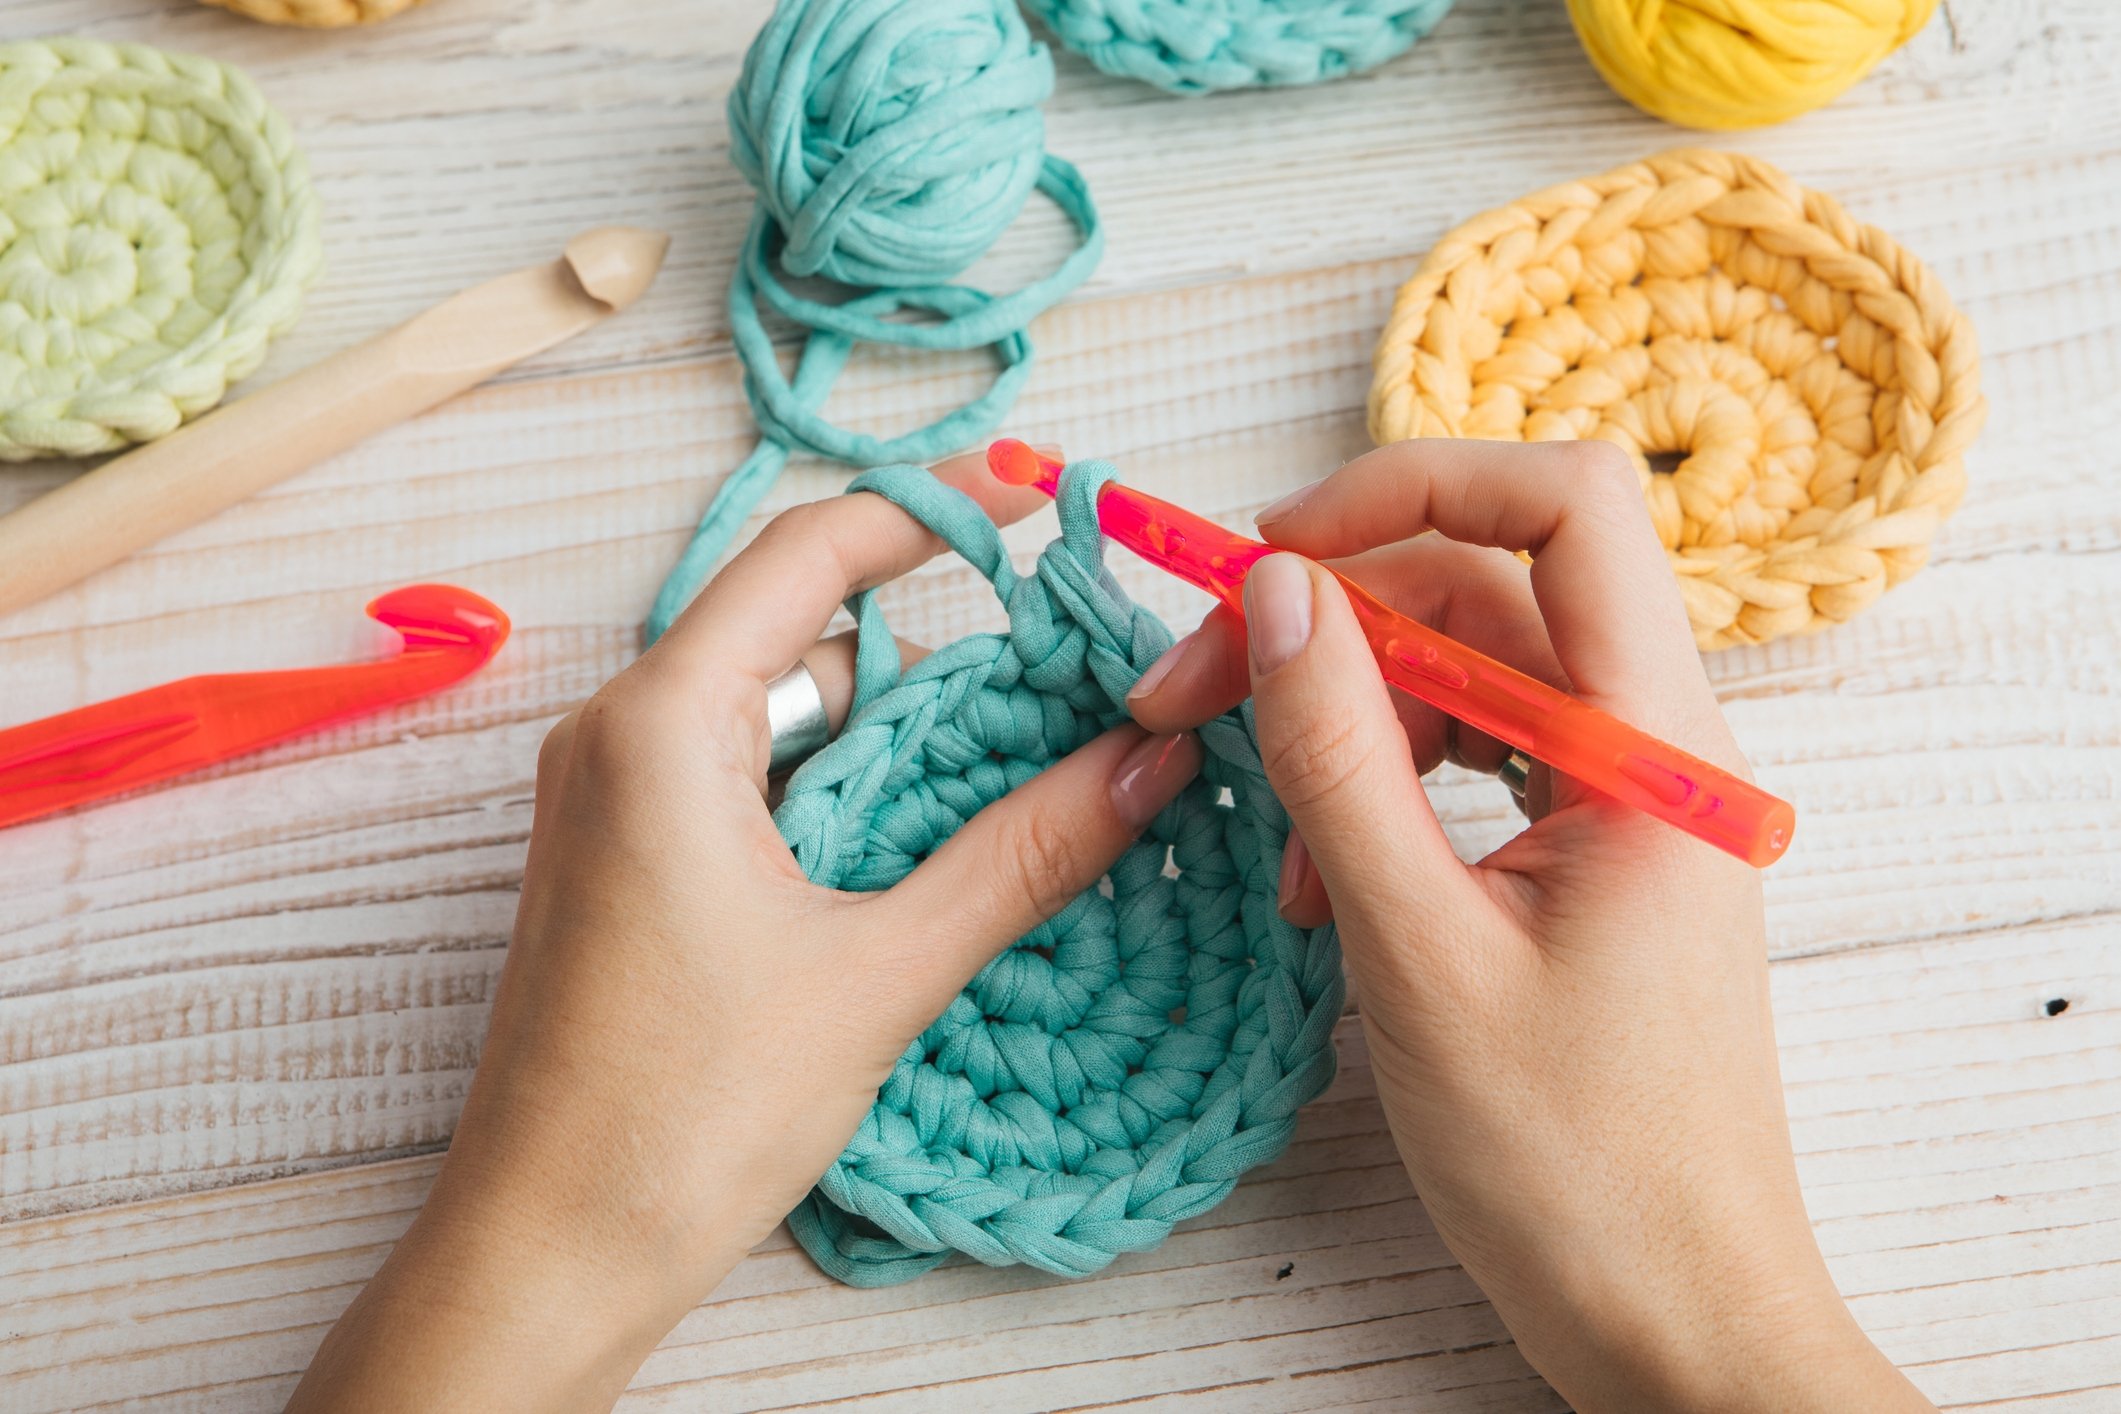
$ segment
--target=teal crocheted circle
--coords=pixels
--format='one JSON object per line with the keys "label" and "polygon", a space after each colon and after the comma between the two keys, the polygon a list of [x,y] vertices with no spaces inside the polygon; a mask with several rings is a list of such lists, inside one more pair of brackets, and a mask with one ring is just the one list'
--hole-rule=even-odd
{"label": "teal crocheted circle", "polygon": [[1450,8],[1451,0],[1024,0],[1064,44],[1108,73],[1139,80],[1174,94],[1192,94],[1252,87],[1312,84],[1362,72],[1400,54],[1429,32]]}
{"label": "teal crocheted circle", "polygon": [[292,324],[321,265],[318,210],[305,163],[285,122],[241,72],[212,59],[70,38],[0,44],[0,460],[97,454],[165,434],[220,401],[228,385],[257,368],[274,336]]}
{"label": "teal crocheted circle", "polygon": [[[1204,771],[1094,888],[993,959],[903,1055],[850,1144],[789,1222],[799,1241],[831,1276],[861,1287],[906,1281],[958,1251],[990,1265],[1026,1264],[1073,1277],[1162,1242],[1174,1224],[1215,1207],[1245,1171],[1281,1153],[1301,1107],[1333,1077],[1332,1030],[1345,1002],[1334,929],[1298,930],[1278,916],[1276,886],[1288,822],[1262,774],[1248,706],[1202,728]],[[811,879],[842,890],[888,889],[977,811],[1124,718],[1124,692],[1172,641],[1163,624],[1128,599],[1103,566],[1093,500],[1112,468],[1096,462],[1070,466],[1061,483],[1062,533],[1027,577],[1015,574],[993,526],[973,502],[912,466],[869,471],[849,489],[881,493],[926,523],[987,576],[1009,612],[1009,631],[962,638],[905,671],[873,594],[853,601],[860,627],[855,708],[840,736],[792,776],[775,821]]]}
{"label": "teal crocheted circle", "polygon": [[[1102,235],[1088,189],[1073,166],[1045,152],[1041,106],[1052,88],[1052,56],[1030,34],[1012,0],[781,0],[749,50],[728,105],[732,160],[758,193],[754,215],[729,289],[727,315],[761,438],[752,454],[724,480],[657,596],[646,629],[652,642],[688,603],[745,521],[798,450],[862,467],[931,461],[977,440],[998,425],[1029,376],[1032,350],[1025,326],[1087,278],[1102,252]],[[839,427],[822,412],[829,391],[859,342],[925,351],[994,348],[1002,366],[988,391],[928,425],[885,439]],[[1045,194],[1076,226],[1079,245],[1048,274],[1003,295],[949,282],[991,248],[1016,219],[1033,189]],[[783,373],[760,304],[809,331],[794,375]],[[816,277],[852,287],[848,298],[831,301],[796,292],[789,277]],[[936,318],[895,319],[908,310]]]}

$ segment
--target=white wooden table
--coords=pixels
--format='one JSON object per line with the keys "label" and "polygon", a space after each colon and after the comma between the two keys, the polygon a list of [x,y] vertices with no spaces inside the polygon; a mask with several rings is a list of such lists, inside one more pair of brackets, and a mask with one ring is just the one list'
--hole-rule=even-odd
{"label": "white wooden table", "polygon": [[[765,5],[724,0],[440,0],[365,34],[276,32],[177,0],[5,0],[0,34],[75,32],[208,52],[246,66],[296,124],[325,202],[329,274],[258,379],[280,376],[490,274],[551,256],[578,227],[627,220],[673,231],[671,263],[640,307],[496,382],[0,624],[0,722],[27,719],[186,674],[356,659],[390,642],[359,610],[374,590],[435,577],[476,587],[515,617],[505,654],[463,688],[140,796],[0,834],[0,1407],[276,1408],[321,1336],[419,1206],[469,1080],[513,910],[541,733],[636,652],[636,623],[707,494],[751,440],[720,302],[748,199],[727,158],[722,102]],[[2105,0],[1950,0],[1921,39],[1833,109],[1729,144],[1775,160],[1925,256],[1978,324],[1994,415],[1931,568],[1842,630],[1712,658],[1710,670],[1765,784],[1800,803],[1804,826],[1767,886],[1783,1064],[1807,1197],[1837,1278],[1866,1326],[1940,1403],[2062,1412],[2121,1408],[2121,474],[2121,12]],[[1110,254],[1083,295],[1036,326],[1040,365],[1010,430],[1116,456],[1137,482],[1231,521],[1359,448],[1369,346],[1395,283],[1450,224],[1526,191],[1689,140],[1614,100],[1582,60],[1558,0],[1463,0],[1430,41],[1374,75],[1317,89],[1176,102],[1062,56],[1049,142],[1085,170],[1109,223]],[[779,1234],[647,1362],[626,1405],[743,1410],[856,1402],[866,1409],[1541,1410],[1559,1407],[1428,1226],[1383,1132],[1358,1031],[1342,1025],[1343,1074],[1285,1156],[1167,1244],[1081,1283],[959,1266],[883,1292],[834,1286]],[[832,406],[878,430],[930,416],[977,387],[983,362],[863,358]],[[897,595],[900,631],[933,642],[994,621],[970,573],[941,567]],[[1511,828],[1499,787],[1445,772],[1434,795],[1457,841],[1476,851]],[[979,274],[1011,281],[1064,248],[1060,218],[1036,208]],[[0,470],[0,509],[72,474],[50,464]],[[770,508],[835,490],[840,473],[798,465]],[[1173,618],[1199,612],[1180,588],[1136,574],[1130,583]],[[1027,554],[1051,522],[1011,533]]]}

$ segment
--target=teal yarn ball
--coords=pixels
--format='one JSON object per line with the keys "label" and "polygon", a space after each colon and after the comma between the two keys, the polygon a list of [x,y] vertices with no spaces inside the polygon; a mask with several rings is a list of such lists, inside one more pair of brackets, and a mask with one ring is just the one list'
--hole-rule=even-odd
{"label": "teal yarn ball", "polygon": [[1251,87],[1313,84],[1361,72],[1395,57],[1428,33],[1450,8],[1451,0],[1024,0],[1061,42],[1107,73],[1138,80],[1175,94],[1194,94]]}
{"label": "teal yarn ball", "polygon": [[[1024,327],[1085,280],[1101,255],[1103,235],[1087,188],[1073,166],[1045,152],[1041,105],[1053,87],[1051,53],[1033,39],[1011,0],[781,0],[748,52],[728,104],[732,160],[757,192],[757,203],[728,293],[728,319],[762,441],[724,482],[657,596],[646,630],[652,642],[690,599],[797,450],[862,467],[933,460],[985,437],[1008,411],[1029,375],[1032,348]],[[836,426],[821,407],[856,346],[864,342],[931,351],[994,347],[1002,368],[987,392],[929,425],[886,439]],[[1023,288],[1001,295],[949,282],[988,250],[1016,219],[1034,188],[1059,205],[1077,229],[1080,242],[1058,267]],[[808,332],[793,379],[782,371],[760,312],[761,302]],[[850,288],[845,299],[818,299],[790,287],[787,277],[819,277]],[[910,322],[892,317],[910,311],[938,317]]]}
{"label": "teal yarn ball", "polygon": [[1039,174],[1043,142],[1041,104],[1052,90],[1051,62],[1009,6],[970,0],[883,4],[782,4],[754,42],[728,104],[732,161],[757,192],[760,211],[777,227],[785,270],[865,286],[921,285],[949,280],[984,253],[1019,215]]}
{"label": "teal yarn ball", "polygon": [[[859,1287],[905,1282],[958,1252],[995,1267],[1021,1263],[1071,1277],[1098,1271],[1120,1253],[1146,1250],[1229,1195],[1242,1173],[1284,1151],[1301,1108],[1334,1076],[1333,1029],[1346,1001],[1335,929],[1299,930],[1278,916],[1276,883],[1289,822],[1263,776],[1248,705],[1202,728],[1204,771],[1094,888],[992,960],[899,1060],[858,1132],[789,1221],[796,1238],[830,1276]],[[839,737],[794,772],[774,819],[809,878],[830,888],[888,889],[977,811],[1124,718],[1124,693],[1173,640],[1161,621],[1132,603],[1105,569],[1093,502],[1112,467],[1093,461],[1070,466],[1060,484],[1061,533],[1029,576],[1016,574],[993,525],[971,500],[911,465],[868,471],[849,488],[883,495],[929,526],[988,578],[1009,614],[1008,632],[967,636],[904,671],[873,593],[851,601],[859,623],[855,708]]]}

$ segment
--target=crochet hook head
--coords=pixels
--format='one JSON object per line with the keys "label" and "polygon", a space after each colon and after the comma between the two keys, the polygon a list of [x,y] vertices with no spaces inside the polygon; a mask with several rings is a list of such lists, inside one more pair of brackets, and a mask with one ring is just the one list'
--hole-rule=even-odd
{"label": "crochet hook head", "polygon": [[562,258],[584,292],[612,311],[624,310],[645,292],[658,272],[671,241],[667,233],[628,226],[596,227],[573,237],[563,249]]}
{"label": "crochet hook head", "polygon": [[504,612],[484,598],[452,585],[419,584],[392,590],[370,602],[364,609],[368,616],[400,632],[407,650],[432,646],[468,649],[475,660],[469,666],[476,667],[489,659],[509,635],[510,623]]}
{"label": "crochet hook head", "polygon": [[1028,444],[1016,439],[1000,439],[991,443],[987,453],[988,465],[993,475],[1007,484],[1036,487],[1049,496],[1057,495],[1059,474],[1064,469],[1062,463],[1044,456]]}

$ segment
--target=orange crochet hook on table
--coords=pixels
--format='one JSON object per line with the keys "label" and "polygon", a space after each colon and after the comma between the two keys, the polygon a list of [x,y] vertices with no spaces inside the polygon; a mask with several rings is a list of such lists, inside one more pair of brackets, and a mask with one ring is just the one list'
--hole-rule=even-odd
{"label": "orange crochet hook on table", "polygon": [[[1386,678],[1391,685],[1501,740],[1573,779],[1656,817],[1760,868],[1771,864],[1786,851],[1796,822],[1792,806],[1750,784],[1396,612],[1347,577],[1338,575]],[[1098,518],[1104,534],[1162,568],[1206,590],[1242,617],[1242,584],[1252,565],[1276,549],[1116,482],[1108,482],[1097,497]],[[1056,494],[1062,466],[1019,441],[1004,439],[989,446],[988,466],[999,479]]]}
{"label": "orange crochet hook on table", "polygon": [[0,731],[0,826],[17,823],[215,764],[269,744],[449,686],[486,664],[505,641],[511,626],[504,612],[481,597],[451,585],[421,584],[390,591],[367,605],[367,614],[401,633],[404,651],[392,658],[332,667],[192,677]]}

